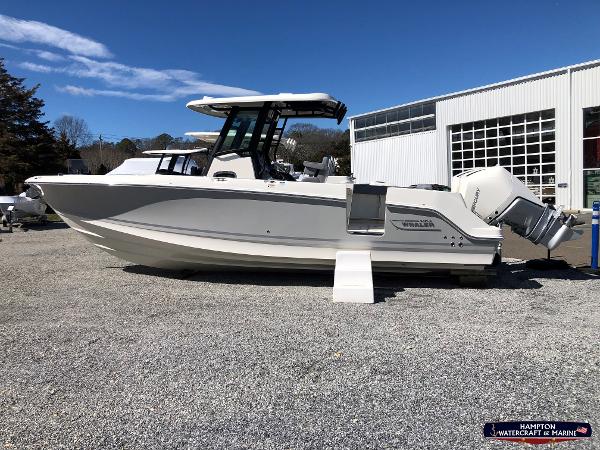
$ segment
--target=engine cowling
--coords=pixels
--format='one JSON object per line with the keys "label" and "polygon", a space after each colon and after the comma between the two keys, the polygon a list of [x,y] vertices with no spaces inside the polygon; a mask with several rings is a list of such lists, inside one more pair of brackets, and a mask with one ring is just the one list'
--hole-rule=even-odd
{"label": "engine cowling", "polygon": [[566,215],[552,205],[543,203],[519,180],[502,167],[494,167],[469,170],[453,177],[451,191],[460,193],[470,211],[490,225],[508,224],[514,232],[536,244],[541,244],[551,250],[557,247],[561,242],[579,238],[581,234],[572,230],[576,217],[572,215]]}

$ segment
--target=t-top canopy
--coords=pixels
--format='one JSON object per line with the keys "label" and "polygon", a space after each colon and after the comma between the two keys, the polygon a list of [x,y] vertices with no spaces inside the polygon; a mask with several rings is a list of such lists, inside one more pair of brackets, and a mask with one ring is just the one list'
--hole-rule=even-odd
{"label": "t-top canopy", "polygon": [[339,125],[342,121],[347,109],[344,104],[327,94],[323,93],[297,94],[282,93],[274,95],[248,96],[240,97],[218,98],[205,97],[201,100],[195,100],[187,103],[187,107],[197,112],[218,117],[226,117],[231,109],[235,107],[245,108],[260,107],[269,102],[272,107],[280,110],[280,117],[286,118],[291,117],[308,118],[312,117],[333,118],[337,120]]}
{"label": "t-top canopy", "polygon": [[208,149],[204,148],[198,149],[175,149],[155,150],[151,150],[143,151],[142,154],[153,155],[188,155],[198,153],[207,152]]}

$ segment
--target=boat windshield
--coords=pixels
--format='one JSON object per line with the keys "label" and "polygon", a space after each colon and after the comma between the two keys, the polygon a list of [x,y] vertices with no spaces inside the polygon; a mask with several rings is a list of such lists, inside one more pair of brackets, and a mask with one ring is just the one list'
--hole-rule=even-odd
{"label": "boat windshield", "polygon": [[160,159],[156,174],[181,175],[199,175],[200,170],[196,162],[188,155],[182,155],[164,156]]}
{"label": "boat windshield", "polygon": [[250,145],[253,133],[258,119],[259,111],[257,110],[250,111],[240,111],[235,117],[219,149],[219,153],[242,152],[247,151]]}

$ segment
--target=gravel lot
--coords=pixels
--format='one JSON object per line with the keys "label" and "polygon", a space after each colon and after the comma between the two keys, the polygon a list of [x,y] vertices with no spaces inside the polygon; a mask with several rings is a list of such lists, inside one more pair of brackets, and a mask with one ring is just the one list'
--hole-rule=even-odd
{"label": "gravel lot", "polygon": [[586,420],[596,427],[592,441],[558,444],[563,449],[600,449],[600,346],[600,280],[576,271],[531,272],[519,263],[505,265],[490,289],[459,289],[449,278],[376,278],[377,305],[332,304],[332,275],[306,274],[199,274],[189,277],[127,264],[95,249],[72,230],[60,228],[1,234],[0,355],[0,444],[7,448],[352,448],[458,449],[519,448],[516,444],[483,441],[483,422],[497,420]]}

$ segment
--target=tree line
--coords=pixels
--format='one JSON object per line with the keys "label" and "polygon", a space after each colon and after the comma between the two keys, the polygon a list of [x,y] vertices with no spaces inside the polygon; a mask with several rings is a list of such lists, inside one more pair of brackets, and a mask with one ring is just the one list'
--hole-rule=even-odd
{"label": "tree line", "polygon": [[[68,171],[67,163],[69,159],[83,159],[91,174],[104,174],[121,164],[125,159],[143,156],[143,151],[153,149],[164,149],[168,146],[181,149],[200,147],[210,148],[211,143],[171,136],[167,132],[151,138],[125,138],[114,142],[93,135],[84,119],[66,115],[55,120],[52,125],[43,119],[44,101],[36,96],[39,84],[27,89],[24,83],[25,79],[12,76],[6,70],[4,60],[0,57],[0,194],[13,194],[21,191],[24,180],[31,176],[64,173]],[[290,126],[284,137],[293,139],[294,145],[278,147],[277,158],[293,163],[297,170],[303,170],[303,161],[320,161],[324,155],[331,155],[336,158],[339,174],[350,175],[350,148],[348,131],[320,128],[311,124],[301,123]]]}

